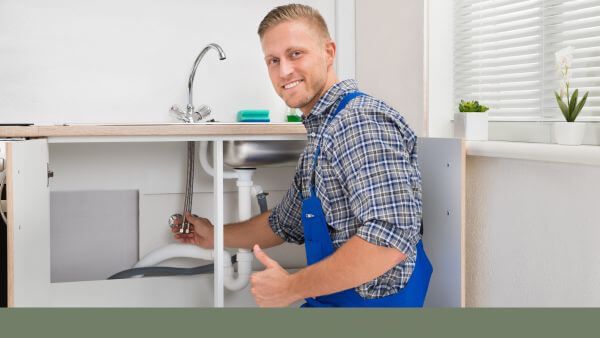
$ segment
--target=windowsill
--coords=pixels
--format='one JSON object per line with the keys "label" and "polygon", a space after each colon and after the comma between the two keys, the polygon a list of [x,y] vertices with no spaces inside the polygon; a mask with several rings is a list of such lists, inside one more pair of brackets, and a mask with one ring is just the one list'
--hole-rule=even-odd
{"label": "windowsill", "polygon": [[585,165],[600,166],[600,146],[589,145],[571,146],[553,144],[499,141],[466,141],[466,152],[468,156],[475,156],[538,161],[575,164]]}
{"label": "windowsill", "polygon": [[[488,125],[489,127],[489,140],[515,142],[534,143],[553,144],[553,127],[554,123],[549,121],[522,121],[518,122],[514,121],[490,121]],[[586,129],[583,141],[583,145],[600,145],[600,123],[589,121],[582,121],[574,123],[582,123],[586,125]]]}
{"label": "windowsill", "polygon": [[[507,117],[491,116],[489,118],[489,122],[535,122],[539,123],[560,122],[565,122],[565,119],[561,117]],[[595,123],[600,122],[600,117],[596,116],[581,116],[577,118],[576,122]]]}

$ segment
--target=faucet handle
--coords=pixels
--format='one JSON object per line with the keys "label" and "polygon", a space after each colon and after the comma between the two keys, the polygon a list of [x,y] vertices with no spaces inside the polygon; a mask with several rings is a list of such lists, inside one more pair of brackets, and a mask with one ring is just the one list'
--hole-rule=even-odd
{"label": "faucet handle", "polygon": [[181,109],[178,105],[172,105],[169,112],[174,115],[179,120],[184,122],[189,123],[191,122],[189,117],[187,113]]}
{"label": "faucet handle", "polygon": [[211,113],[211,109],[209,106],[205,105],[201,105],[199,108],[194,110],[193,117],[193,121],[196,123],[204,119],[210,115]]}
{"label": "faucet handle", "polygon": [[169,112],[178,116],[178,117],[186,113],[177,105],[172,105],[170,108]]}

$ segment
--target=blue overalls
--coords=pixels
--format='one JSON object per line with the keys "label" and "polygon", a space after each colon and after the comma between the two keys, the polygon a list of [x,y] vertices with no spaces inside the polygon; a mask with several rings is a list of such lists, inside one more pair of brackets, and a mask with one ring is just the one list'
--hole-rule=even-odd
{"label": "blue overalls", "polygon": [[[422,241],[418,241],[417,248],[416,264],[411,277],[403,289],[394,294],[375,299],[363,299],[353,288],[339,292],[314,298],[307,298],[302,307],[423,307],[432,271],[432,266],[423,249]],[[328,230],[325,216],[322,207],[321,202],[316,195],[313,178],[309,184],[310,198],[304,199],[300,190],[299,194],[302,201],[302,219],[305,241],[307,261],[309,265],[316,263],[332,254],[335,250]],[[350,92],[344,96],[338,107],[326,120],[319,136],[313,160],[311,175],[313,177],[320,149],[323,132],[340,111],[353,99],[364,94],[360,92]]]}

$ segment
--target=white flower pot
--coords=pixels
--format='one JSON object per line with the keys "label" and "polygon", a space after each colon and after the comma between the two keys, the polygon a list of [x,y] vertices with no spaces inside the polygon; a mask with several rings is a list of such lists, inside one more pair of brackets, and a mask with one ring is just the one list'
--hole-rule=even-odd
{"label": "white flower pot", "polygon": [[454,113],[454,133],[455,137],[464,139],[465,140],[488,140],[488,112],[483,113]]}
{"label": "white flower pot", "polygon": [[554,142],[564,145],[581,145],[583,141],[585,135],[586,125],[585,123],[571,122],[555,122],[553,125],[553,138]]}

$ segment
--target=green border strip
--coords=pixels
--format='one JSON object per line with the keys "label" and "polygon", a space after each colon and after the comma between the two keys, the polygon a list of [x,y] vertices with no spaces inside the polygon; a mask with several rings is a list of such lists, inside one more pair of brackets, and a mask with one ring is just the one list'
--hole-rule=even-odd
{"label": "green border strip", "polygon": [[185,309],[175,308],[153,309],[104,309],[71,308],[67,309],[0,309],[0,337],[28,337],[58,334],[62,337],[166,337],[186,335],[197,337],[251,337],[255,336],[287,338],[356,337],[370,338],[381,337],[437,337],[458,336],[497,337],[554,337],[597,336],[600,309],[375,309]]}

